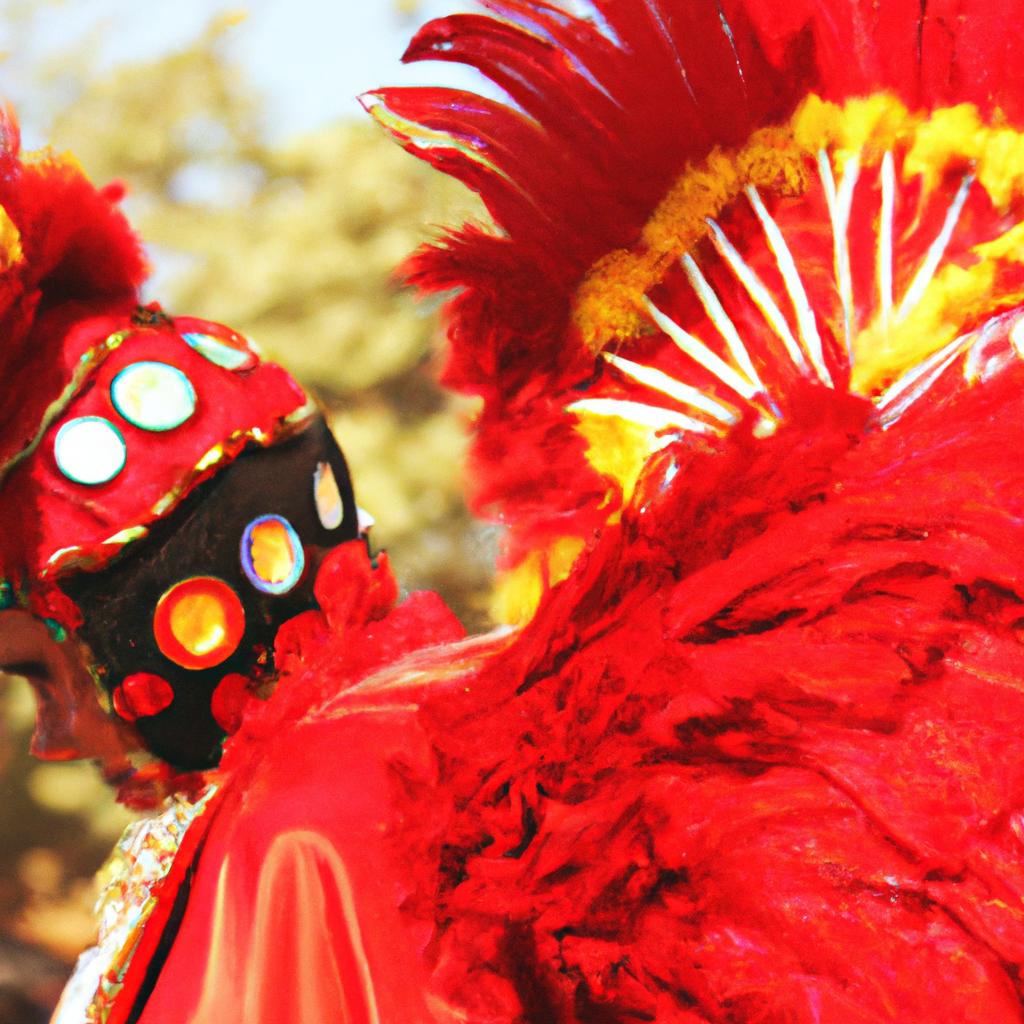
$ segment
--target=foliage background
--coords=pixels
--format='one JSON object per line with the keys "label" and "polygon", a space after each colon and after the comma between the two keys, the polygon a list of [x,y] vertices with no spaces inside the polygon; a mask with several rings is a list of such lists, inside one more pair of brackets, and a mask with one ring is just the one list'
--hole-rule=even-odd
{"label": "foliage background", "polygon": [[[472,629],[483,627],[497,534],[469,516],[462,499],[461,462],[472,404],[443,393],[436,384],[439,361],[436,314],[402,291],[392,273],[398,262],[442,224],[483,216],[468,193],[427,170],[354,116],[293,139],[269,129],[268,104],[233,57],[234,16],[216,16],[192,44],[148,61],[97,67],[95,34],[105,30],[102,23],[43,61],[29,43],[68,3],[7,0],[0,7],[7,42],[5,97],[40,134],[74,153],[95,182],[123,179],[129,187],[128,213],[149,246],[155,271],[152,293],[168,310],[225,322],[254,337],[270,356],[284,363],[321,399],[350,463],[359,502],[376,518],[375,541],[389,550],[404,589],[437,588]],[[92,938],[93,874],[128,820],[88,764],[37,765],[26,754],[33,716],[32,696],[15,680],[0,687],[0,788],[0,1024],[44,1020],[76,955]],[[403,12],[415,15],[417,4],[401,0]]]}

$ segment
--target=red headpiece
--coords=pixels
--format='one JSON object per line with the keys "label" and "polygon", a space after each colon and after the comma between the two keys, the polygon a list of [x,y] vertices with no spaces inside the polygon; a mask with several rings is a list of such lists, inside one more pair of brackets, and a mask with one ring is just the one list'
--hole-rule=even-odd
{"label": "red headpiece", "polygon": [[95,189],[70,159],[45,155],[34,160],[19,157],[17,128],[10,116],[2,123],[3,147],[0,153],[0,237],[4,270],[0,278],[0,375],[6,393],[0,417],[0,511],[7,526],[0,536],[0,575],[16,588],[35,590],[37,602],[48,589],[37,586],[71,570],[101,566],[175,507],[201,482],[229,462],[247,445],[269,445],[307,420],[312,410],[300,387],[278,366],[262,362],[242,336],[219,325],[138,308],[138,290],[147,269],[139,243],[117,206],[120,188]]}
{"label": "red headpiece", "polygon": [[[0,428],[0,610],[18,603],[48,621],[57,638],[73,630],[107,707],[136,724],[149,749],[180,768],[216,764],[225,731],[233,726],[250,683],[273,672],[273,639],[278,624],[315,604],[313,582],[322,552],[357,535],[356,512],[343,458],[312,403],[283,369],[261,360],[245,338],[221,325],[138,306],[138,290],[146,269],[139,244],[116,205],[119,189],[96,190],[68,158],[21,159],[11,118],[3,121],[0,156],[0,362],[5,395]],[[241,456],[260,449],[260,459]]]}

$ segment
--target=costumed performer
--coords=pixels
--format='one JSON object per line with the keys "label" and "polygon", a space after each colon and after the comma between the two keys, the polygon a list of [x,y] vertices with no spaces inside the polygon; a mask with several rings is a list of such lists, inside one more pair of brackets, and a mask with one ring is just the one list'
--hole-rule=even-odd
{"label": "costumed performer", "polygon": [[[1024,467],[1016,453],[1024,393],[1024,75],[1021,0],[796,0],[783,9],[762,0],[595,0],[566,7],[537,0],[488,0],[495,17],[462,15],[427,25],[408,55],[475,64],[510,94],[514,107],[451,90],[383,90],[366,102],[405,145],[481,192],[499,230],[469,226],[414,260],[410,274],[425,290],[452,291],[448,383],[483,397],[473,458],[478,508],[504,518],[510,533],[504,604],[523,624],[508,636],[425,648],[388,666],[388,644],[414,646],[453,629],[431,598],[369,624],[386,602],[330,600],[286,622],[273,648],[281,680],[269,702],[248,701],[222,759],[224,803],[209,825],[177,933],[140,1019],[169,1019],[171,965],[250,938],[245,928],[210,928],[235,866],[273,863],[268,849],[207,861],[215,839],[275,789],[258,774],[290,758],[232,755],[357,716],[401,727],[356,745],[352,762],[402,785],[372,788],[384,850],[374,885],[385,936],[413,935],[410,972],[398,983],[366,954],[378,994],[422,1001],[436,1020],[491,1023],[1021,1021],[1024,954]],[[59,606],[123,561],[47,589],[37,569],[17,577],[35,617],[62,623]],[[343,545],[325,557],[319,579],[367,580],[368,571]],[[3,487],[55,455],[54,418]],[[183,976],[180,1019],[196,1019],[196,982]],[[329,676],[332,697],[311,703],[302,684]],[[381,1021],[417,1020],[402,1006],[381,1009]],[[296,1018],[306,976],[287,991]],[[362,620],[358,643],[335,629]]]}
{"label": "costumed performer", "polygon": [[415,848],[393,847],[397,789],[405,793],[429,781],[430,759],[408,707],[396,701],[342,697],[349,684],[416,645],[461,637],[458,622],[433,595],[414,596],[393,612],[397,589],[384,559],[371,561],[343,457],[314,405],[283,369],[262,360],[245,338],[228,328],[137,304],[145,267],[139,244],[117,208],[118,189],[95,190],[72,161],[48,154],[20,157],[16,126],[9,117],[0,126],[0,492],[0,668],[28,677],[38,701],[32,752],[45,759],[92,758],[126,804],[150,813],[126,832],[114,855],[98,909],[98,943],[82,956],[53,1019],[61,1024],[155,1022],[370,1024],[426,1021],[421,949],[429,934],[401,920]]}

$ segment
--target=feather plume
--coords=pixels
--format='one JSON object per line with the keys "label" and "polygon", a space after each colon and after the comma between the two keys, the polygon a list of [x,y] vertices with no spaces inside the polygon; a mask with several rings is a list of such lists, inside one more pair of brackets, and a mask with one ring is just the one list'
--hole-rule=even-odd
{"label": "feather plume", "polygon": [[1024,811],[1023,481],[1018,439],[1024,388],[1024,90],[1019,60],[1024,4],[970,0],[592,0],[573,15],[541,0],[493,0],[493,18],[454,18],[426,26],[409,53],[475,64],[508,91],[513,107],[428,90],[379,92],[374,113],[411,149],[481,190],[498,231],[462,230],[412,260],[411,275],[424,288],[452,289],[449,381],[485,397],[474,450],[481,502],[509,520],[524,568],[559,535],[577,540],[560,583],[548,571],[530,618],[494,655],[457,673],[451,649],[436,651],[435,685],[423,694],[421,718],[437,752],[444,824],[431,956],[435,1003],[472,1022],[867,1024],[882,1021],[1019,1021],[1024,1003]]}
{"label": "feather plume", "polygon": [[45,153],[31,157],[22,156],[17,122],[9,110],[0,118],[0,338],[0,380],[3,384],[3,399],[0,405],[0,466],[6,465],[35,436],[46,409],[70,379],[77,347],[65,345],[67,335],[92,317],[128,316],[138,301],[138,290],[148,271],[141,245],[116,205],[124,193],[118,184],[99,189],[92,185],[72,158]]}
{"label": "feather plume", "polygon": [[[467,225],[409,260],[408,278],[423,291],[457,291],[449,302],[447,384],[485,398],[472,457],[476,511],[510,524],[508,567],[570,535],[585,541],[628,500],[636,474],[669,426],[686,427],[689,407],[667,414],[663,398],[639,397],[635,373],[628,383],[599,356],[604,349],[654,369],[733,407],[737,422],[750,414],[761,429],[792,405],[789,382],[811,373],[820,384],[874,396],[933,352],[923,343],[913,358],[908,333],[950,342],[1021,301],[1017,252],[963,282],[957,272],[978,260],[977,245],[1003,237],[1023,213],[1011,164],[1024,118],[1024,73],[1018,57],[1024,32],[1018,0],[797,1],[783,6],[763,0],[592,0],[567,6],[538,0],[487,0],[488,15],[459,15],[426,24],[409,46],[404,59],[455,61],[475,67],[506,91],[507,104],[443,88],[382,89],[363,98],[368,109],[407,149],[479,192],[494,220],[494,231]],[[624,479],[621,440],[627,430],[649,439]],[[975,188],[970,168],[1000,167]],[[675,344],[652,351],[651,336],[659,330]],[[575,413],[588,420],[578,431],[561,429]],[[617,418],[614,443],[597,415]],[[968,140],[985,135],[986,156]]]}

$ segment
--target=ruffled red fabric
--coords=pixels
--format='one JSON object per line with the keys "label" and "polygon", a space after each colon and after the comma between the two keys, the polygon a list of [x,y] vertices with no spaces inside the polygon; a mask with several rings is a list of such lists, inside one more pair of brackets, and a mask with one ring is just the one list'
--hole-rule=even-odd
{"label": "ruffled red fabric", "polygon": [[421,717],[439,755],[439,789],[453,808],[439,855],[442,882],[435,917],[433,994],[477,1024],[785,1021],[793,1023],[1019,1021],[1024,1002],[1024,743],[1024,466],[1014,452],[1024,401],[1024,370],[1017,361],[980,387],[967,387],[957,367],[893,427],[882,432],[869,403],[817,390],[773,438],[679,443],[651,462],[623,522],[609,529],[506,651],[426,696]]}
{"label": "ruffled red fabric", "polygon": [[464,628],[442,599],[432,592],[413,592],[399,604],[397,585],[384,552],[371,561],[364,540],[354,540],[331,550],[320,567],[314,588],[320,609],[305,612],[286,622],[278,632],[274,646],[278,679],[272,696],[264,701],[253,696],[242,710],[236,732],[227,740],[218,772],[228,777],[260,760],[260,742],[301,719],[315,719],[324,706],[377,671],[422,648],[457,641],[465,635]]}

